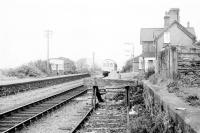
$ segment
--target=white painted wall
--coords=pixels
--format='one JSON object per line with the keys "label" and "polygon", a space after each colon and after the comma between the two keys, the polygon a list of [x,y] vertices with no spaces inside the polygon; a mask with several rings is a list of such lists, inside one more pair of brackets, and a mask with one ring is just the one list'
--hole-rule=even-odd
{"label": "white painted wall", "polygon": [[[181,30],[178,28],[176,24],[175,24],[167,31],[170,36],[169,39],[170,37],[170,45],[175,45],[184,46],[188,47],[186,46],[192,46],[193,42],[193,40],[189,37]],[[164,45],[164,35],[163,35],[158,39],[157,43],[158,47],[158,52],[160,52]]]}
{"label": "white painted wall", "polygon": [[64,70],[64,60],[60,59],[50,59],[50,62],[49,60],[52,70]]}

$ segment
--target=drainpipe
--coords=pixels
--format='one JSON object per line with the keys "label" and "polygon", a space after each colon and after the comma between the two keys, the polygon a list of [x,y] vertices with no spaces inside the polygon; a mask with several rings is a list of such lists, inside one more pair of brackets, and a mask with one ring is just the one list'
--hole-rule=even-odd
{"label": "drainpipe", "polygon": [[158,53],[158,49],[157,46],[158,48],[157,44],[157,40],[155,39],[157,39],[155,35],[154,37],[154,41],[153,41],[155,48],[156,46],[156,50],[155,53],[156,51],[155,57],[156,55],[156,61],[155,65],[156,63],[155,69],[155,73],[158,73],[158,59],[157,55],[158,57],[157,51]]}

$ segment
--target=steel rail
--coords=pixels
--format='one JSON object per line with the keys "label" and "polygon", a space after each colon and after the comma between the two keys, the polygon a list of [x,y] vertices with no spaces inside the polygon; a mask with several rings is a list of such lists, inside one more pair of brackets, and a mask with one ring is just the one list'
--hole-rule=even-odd
{"label": "steel rail", "polygon": [[95,107],[98,107],[96,106],[94,107],[91,107],[89,110],[83,117],[79,122],[72,130],[70,133],[76,133],[81,127],[88,118],[92,113],[95,109]]}
{"label": "steel rail", "polygon": [[[75,126],[71,131],[70,133],[76,133],[80,128],[81,130],[81,126],[84,125],[85,121],[89,119],[87,118],[93,113],[91,112],[96,111],[94,110],[98,108],[98,104],[97,102],[95,106],[91,106],[91,107],[87,113],[86,111],[86,113],[82,118]],[[101,76],[102,77],[98,77],[101,79],[105,79],[105,77]],[[90,90],[94,90],[92,89],[87,89]]]}
{"label": "steel rail", "polygon": [[21,128],[25,125],[27,125],[31,123],[29,122],[36,120],[43,115],[47,114],[57,108],[60,107],[68,102],[72,99],[87,92],[87,89],[84,88],[83,85],[79,85],[70,89],[44,98],[27,104],[6,112],[0,114],[0,132],[4,133],[8,133],[13,132]]}

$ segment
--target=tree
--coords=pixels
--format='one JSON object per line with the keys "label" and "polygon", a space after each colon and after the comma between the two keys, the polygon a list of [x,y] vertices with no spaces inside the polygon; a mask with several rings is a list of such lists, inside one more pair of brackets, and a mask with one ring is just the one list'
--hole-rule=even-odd
{"label": "tree", "polygon": [[27,65],[23,65],[14,69],[10,69],[5,73],[7,73],[6,75],[10,77],[24,78],[31,77],[42,77],[46,75],[38,69],[38,68],[33,65],[29,65],[29,64]]}
{"label": "tree", "polygon": [[45,60],[37,60],[37,61],[29,63],[28,65],[31,66],[35,66],[36,67],[42,72],[48,75],[47,66],[47,61]]}
{"label": "tree", "polygon": [[122,69],[122,72],[128,72],[132,71],[133,65],[133,59],[129,59],[129,61],[128,59]]}
{"label": "tree", "polygon": [[33,61],[26,64],[25,64],[13,69],[10,69],[5,72],[7,76],[12,77],[24,78],[31,77],[42,77],[49,76],[49,73],[48,73],[46,65],[47,61],[37,60],[38,61]]}
{"label": "tree", "polygon": [[76,67],[78,72],[84,73],[85,72],[89,72],[89,66],[87,62],[87,59],[86,58],[83,58],[79,59],[76,63]]}

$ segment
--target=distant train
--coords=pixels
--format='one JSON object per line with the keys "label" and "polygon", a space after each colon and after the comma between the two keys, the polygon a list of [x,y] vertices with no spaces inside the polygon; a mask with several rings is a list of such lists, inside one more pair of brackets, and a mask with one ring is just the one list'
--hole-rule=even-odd
{"label": "distant train", "polygon": [[117,71],[117,64],[114,60],[108,59],[107,59],[103,61],[103,65],[102,69],[103,71],[103,75],[104,77],[109,76],[107,75],[111,72]]}

